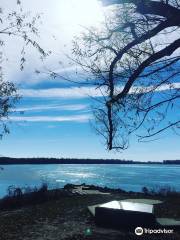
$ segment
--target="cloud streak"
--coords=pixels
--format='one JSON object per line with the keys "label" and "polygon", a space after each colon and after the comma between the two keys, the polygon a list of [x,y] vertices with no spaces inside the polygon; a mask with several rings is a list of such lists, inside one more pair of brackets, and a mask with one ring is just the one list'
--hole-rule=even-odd
{"label": "cloud streak", "polygon": [[84,98],[90,96],[98,97],[102,96],[102,94],[100,90],[95,88],[95,87],[73,87],[69,88],[59,88],[41,89],[36,90],[34,89],[22,89],[18,92],[24,97],[29,97],[36,98],[34,97],[45,98],[43,97],[52,98]]}
{"label": "cloud streak", "polygon": [[[107,93],[105,88],[100,91],[101,90],[94,87],[73,87],[69,88],[60,88],[42,89],[34,90],[36,89],[22,89],[18,92],[24,97],[29,97],[36,98],[34,97],[41,98],[63,98],[67,99],[80,98],[86,98],[90,96],[94,97],[98,97],[107,96]],[[175,89],[179,89],[180,87],[180,83],[175,83],[171,85],[165,84],[156,89],[156,92],[169,90],[173,88]],[[143,91],[144,93],[149,91],[154,88],[154,86],[150,86],[148,87],[133,87],[130,92],[130,93],[134,93],[138,90]],[[119,87],[118,89],[117,87],[117,92],[118,92],[122,91],[123,87]]]}
{"label": "cloud streak", "polygon": [[92,115],[88,114],[85,114],[83,115],[64,116],[27,116],[13,116],[8,118],[8,121],[15,122],[78,122],[82,123],[83,122],[88,122],[91,118],[92,120]]}
{"label": "cloud streak", "polygon": [[88,105],[84,104],[73,104],[75,105],[71,104],[73,105],[39,105],[31,107],[27,107],[17,108],[12,112],[19,112],[34,111],[34,112],[37,111],[52,110],[69,111],[75,111],[84,110],[88,108]]}

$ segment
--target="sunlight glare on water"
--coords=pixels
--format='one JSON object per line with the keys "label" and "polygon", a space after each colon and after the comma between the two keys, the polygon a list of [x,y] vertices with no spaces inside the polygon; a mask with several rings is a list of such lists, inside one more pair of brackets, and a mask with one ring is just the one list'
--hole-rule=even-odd
{"label": "sunlight glare on water", "polygon": [[6,165],[2,167],[5,169],[0,172],[0,196],[5,196],[8,186],[13,185],[21,187],[26,186],[39,186],[43,182],[47,182],[50,188],[63,187],[66,183],[77,184],[81,184],[83,183],[96,185],[101,186],[106,186],[112,188],[120,188],[129,191],[141,191],[144,186],[149,188],[153,188],[159,186],[169,186],[179,191],[180,191],[180,165],[147,165],[131,165],[130,164],[124,165],[96,165],[98,164],[91,165],[72,165],[74,164],[64,165],[66,164],[59,165],[53,164],[55,165]]}

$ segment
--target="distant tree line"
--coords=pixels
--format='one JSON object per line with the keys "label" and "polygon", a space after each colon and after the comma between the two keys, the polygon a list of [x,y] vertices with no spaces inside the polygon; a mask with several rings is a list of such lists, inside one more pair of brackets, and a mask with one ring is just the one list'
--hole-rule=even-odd
{"label": "distant tree line", "polygon": [[16,158],[4,157],[0,157],[0,163],[1,165],[18,164],[180,164],[180,160],[165,160],[162,162],[153,161],[143,162],[130,160],[110,159],[86,159],[66,158],[22,158]]}
{"label": "distant tree line", "polygon": [[132,160],[128,160],[110,159],[85,159],[67,158],[28,158],[14,158],[4,157],[0,157],[0,164],[122,164],[123,163],[130,164],[134,162]]}
{"label": "distant tree line", "polygon": [[164,160],[163,163],[166,164],[180,164],[180,160]]}

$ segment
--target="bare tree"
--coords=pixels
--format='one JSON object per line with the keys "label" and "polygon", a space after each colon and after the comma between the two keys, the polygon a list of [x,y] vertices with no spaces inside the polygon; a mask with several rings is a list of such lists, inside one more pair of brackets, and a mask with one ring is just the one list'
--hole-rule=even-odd
{"label": "bare tree", "polygon": [[8,12],[4,9],[0,8],[0,44],[1,48],[0,53],[0,137],[2,137],[4,133],[9,133],[9,129],[8,129],[6,120],[8,117],[12,109],[20,97],[18,93],[17,89],[14,83],[6,81],[3,76],[3,62],[9,60],[5,57],[5,53],[2,47],[7,44],[7,39],[13,38],[14,45],[16,49],[16,42],[18,37],[23,41],[22,45],[22,49],[20,53],[20,70],[24,70],[24,65],[26,61],[26,48],[30,46],[31,47],[36,48],[39,53],[41,58],[45,57],[50,53],[44,51],[41,47],[36,40],[38,36],[38,29],[37,24],[40,18],[40,14],[32,17],[30,13],[25,13],[22,8],[20,0],[17,0],[17,10],[13,10],[12,12]]}
{"label": "bare tree", "polygon": [[128,148],[129,138],[134,132],[140,141],[144,141],[155,140],[153,138],[166,130],[171,129],[177,134],[180,127],[180,121],[178,118],[179,104],[178,106],[180,96],[178,79],[180,74],[179,56],[180,38],[180,0],[155,1],[149,0],[101,0],[106,5],[110,5],[113,13],[107,18],[105,23],[101,30],[97,29],[86,29],[82,35],[74,41],[73,53],[75,57],[74,61],[92,76],[93,82],[102,92],[102,96],[94,108],[95,122],[95,127],[98,133],[105,138],[108,149],[123,149]]}

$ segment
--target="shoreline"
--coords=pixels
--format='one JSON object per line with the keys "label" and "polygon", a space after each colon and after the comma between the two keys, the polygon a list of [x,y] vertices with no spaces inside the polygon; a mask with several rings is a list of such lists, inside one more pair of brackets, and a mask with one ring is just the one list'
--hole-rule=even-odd
{"label": "shoreline", "polygon": [[59,192],[68,193],[67,195],[74,192],[75,194],[80,195],[86,194],[87,190],[89,192],[93,192],[110,193],[119,193],[136,195],[155,196],[162,196],[164,197],[174,195],[180,196],[180,191],[178,191],[172,187],[170,186],[157,186],[153,188],[148,187],[144,186],[142,187],[141,191],[126,190],[121,188],[113,188],[105,186],[101,186],[97,185],[83,183],[81,184],[77,184],[67,183],[63,186],[62,187],[50,188],[48,183],[46,182],[42,182],[39,186],[35,186],[31,187],[27,185],[26,185],[22,187],[17,187],[13,185],[10,185],[7,189],[7,194],[4,195],[0,197],[0,201],[4,199],[5,198],[9,198],[18,196],[25,196],[25,195],[40,191],[45,191],[47,194],[53,192]]}
{"label": "shoreline", "polygon": [[64,187],[51,189],[49,188],[47,183],[42,183],[40,187],[34,186],[36,187],[31,187],[27,186],[22,188],[13,186],[9,186],[8,190],[8,194],[0,198],[0,210],[7,209],[15,209],[20,207],[32,205],[40,202],[41,203],[51,200],[58,199],[62,196],[71,197],[75,196],[92,195],[99,195],[118,194],[126,196],[131,196],[147,198],[167,198],[171,197],[176,198],[176,197],[180,199],[180,192],[174,190],[168,187],[160,188],[150,189],[144,186],[140,192],[132,191],[127,191],[123,189],[117,188],[102,187],[97,185],[89,185],[84,183],[82,184],[66,184]]}

